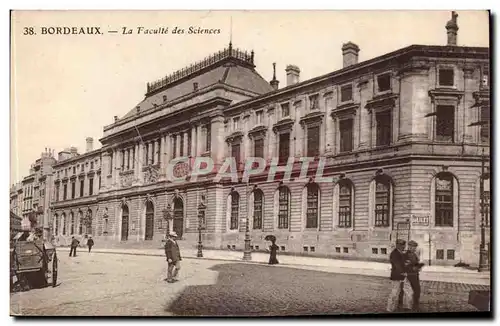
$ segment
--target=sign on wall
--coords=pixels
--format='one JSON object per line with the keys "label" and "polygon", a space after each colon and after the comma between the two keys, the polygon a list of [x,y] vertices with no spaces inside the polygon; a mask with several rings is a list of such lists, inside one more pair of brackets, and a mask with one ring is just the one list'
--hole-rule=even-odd
{"label": "sign on wall", "polygon": [[430,214],[412,214],[411,219],[411,221],[412,225],[417,226],[428,226],[429,224],[430,218]]}

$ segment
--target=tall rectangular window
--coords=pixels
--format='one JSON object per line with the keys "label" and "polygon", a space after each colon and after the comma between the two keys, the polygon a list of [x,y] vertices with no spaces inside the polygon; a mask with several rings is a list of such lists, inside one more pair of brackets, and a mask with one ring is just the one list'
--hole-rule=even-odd
{"label": "tall rectangular window", "polygon": [[278,162],[281,163],[286,163],[288,160],[290,152],[290,134],[288,133],[283,133],[279,135],[279,157]]}
{"label": "tall rectangular window", "polygon": [[351,119],[340,120],[339,122],[340,142],[340,152],[347,152],[352,151],[353,147],[353,119],[349,118]]}
{"label": "tall rectangular window", "polygon": [[206,125],[206,147],[205,145],[206,151],[210,151],[211,149],[211,125],[207,124],[209,125]]}
{"label": "tall rectangular window", "polygon": [[285,103],[281,104],[281,116],[282,118],[289,117],[290,115],[290,107],[289,103]]}
{"label": "tall rectangular window", "polygon": [[379,146],[390,145],[392,137],[392,116],[390,111],[386,111],[384,112],[380,112],[376,114],[376,122],[377,126],[376,133],[377,133],[376,138],[376,145]]}
{"label": "tall rectangular window", "polygon": [[84,179],[80,180],[80,197],[84,196],[84,180],[82,180]]}
{"label": "tall rectangular window", "polygon": [[233,120],[233,129],[234,131],[238,131],[240,127],[240,119],[239,117],[235,117]]}
{"label": "tall rectangular window", "polygon": [[481,142],[486,142],[488,143],[490,139],[490,106],[484,105],[480,107],[480,119],[481,123],[480,132]]}
{"label": "tall rectangular window", "polygon": [[235,160],[237,168],[239,168],[241,160],[240,153],[240,144],[238,143],[233,143],[231,146],[231,152],[232,156]]}
{"label": "tall rectangular window", "polygon": [[259,125],[263,123],[263,111],[261,110],[256,112],[256,124]]}
{"label": "tall rectangular window", "polygon": [[309,127],[307,130],[307,156],[310,157],[315,157],[319,156],[320,130],[320,126],[312,126],[314,127]]}
{"label": "tall rectangular window", "polygon": [[93,178],[89,178],[89,196],[93,195]]}
{"label": "tall rectangular window", "polygon": [[257,189],[254,193],[254,202],[253,223],[253,229],[262,229],[263,206],[263,195],[262,191]]}
{"label": "tall rectangular window", "polygon": [[59,196],[60,188],[59,183],[57,186],[56,184],[55,195],[56,201],[59,201]]}
{"label": "tall rectangular window", "polygon": [[99,181],[98,186],[100,190],[101,187],[101,176],[99,176],[99,180],[98,183]]}
{"label": "tall rectangular window", "polygon": [[454,70],[451,68],[447,68],[443,69],[439,69],[439,86],[448,86],[446,87],[454,86]]}
{"label": "tall rectangular window", "polygon": [[182,134],[181,133],[180,140],[180,148],[179,152],[181,158],[182,157],[184,156],[184,138]]}
{"label": "tall rectangular window", "polygon": [[257,157],[264,158],[264,140],[263,138],[259,138],[254,140],[254,157]]}
{"label": "tall rectangular window", "polygon": [[[192,155],[191,151],[192,143],[192,133],[190,132],[188,132],[188,140],[187,151],[187,155],[190,156]],[[159,158],[158,161],[159,163]]]}
{"label": "tall rectangular window", "polygon": [[341,87],[341,102],[345,102],[350,101],[353,99],[352,84],[348,84]]}
{"label": "tall rectangular window", "polygon": [[90,163],[90,169],[93,170],[94,168],[94,163],[92,160]]}
{"label": "tall rectangular window", "polygon": [[74,199],[75,197],[76,188],[76,184],[77,183],[73,182],[71,184],[71,198]]}
{"label": "tall rectangular window", "polygon": [[173,142],[172,151],[172,157],[175,158],[177,157],[177,137],[179,136],[176,136],[172,138],[172,144]]}
{"label": "tall rectangular window", "polygon": [[453,227],[453,177],[449,174],[443,174],[437,176],[435,185],[436,189],[435,194],[435,226],[442,226]]}
{"label": "tall rectangular window", "polygon": [[67,184],[64,184],[63,187],[63,200],[66,200],[67,198]]}
{"label": "tall rectangular window", "polygon": [[310,107],[310,111],[319,109],[319,95],[315,94],[316,95],[311,95],[309,98]]}
{"label": "tall rectangular window", "polygon": [[444,141],[453,142],[454,140],[454,133],[455,107],[447,105],[439,105],[436,109],[436,140],[440,141]]}
{"label": "tall rectangular window", "polygon": [[351,213],[352,193],[352,189],[350,184],[346,182],[341,182],[339,186],[339,227],[351,227]]}

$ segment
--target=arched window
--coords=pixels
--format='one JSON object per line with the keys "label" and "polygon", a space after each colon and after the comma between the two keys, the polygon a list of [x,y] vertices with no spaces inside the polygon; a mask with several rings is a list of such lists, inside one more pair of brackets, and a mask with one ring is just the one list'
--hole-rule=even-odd
{"label": "arched window", "polygon": [[453,227],[454,216],[454,204],[453,200],[454,195],[453,186],[453,175],[449,173],[439,173],[435,179],[435,225],[440,226]]}
{"label": "arched window", "polygon": [[307,184],[307,197],[306,220],[306,228],[318,228],[318,223],[319,201],[319,189],[318,185],[314,183]]}
{"label": "arched window", "polygon": [[59,229],[59,218],[58,214],[55,214],[54,219],[55,223],[54,221],[54,235],[58,235]]}
{"label": "arched window", "polygon": [[253,229],[262,229],[263,209],[263,193],[260,189],[256,189],[253,193],[254,194],[253,209]]}
{"label": "arched window", "polygon": [[278,190],[278,202],[279,206],[278,207],[278,228],[281,229],[288,229],[289,227],[290,200],[290,193],[289,189],[285,186],[280,186]]}
{"label": "arched window", "polygon": [[83,215],[82,211],[79,211],[78,216],[78,234],[81,235],[83,231]]}
{"label": "arched window", "polygon": [[66,216],[64,212],[61,217],[62,227],[62,235],[66,235]]}
{"label": "arched window", "polygon": [[71,222],[70,231],[71,234],[75,234],[75,220],[74,213],[72,212],[70,213],[71,217],[70,215]]}
{"label": "arched window", "polygon": [[230,226],[230,230],[237,230],[238,228],[239,208],[239,195],[237,192],[233,191],[231,194],[231,207]]}
{"label": "arched window", "polygon": [[375,180],[375,227],[387,227],[390,225],[391,215],[391,182],[388,177],[378,176]]}
{"label": "arched window", "polygon": [[351,182],[346,180],[339,181],[339,187],[338,210],[338,226],[344,228],[348,228],[352,226],[352,186]]}

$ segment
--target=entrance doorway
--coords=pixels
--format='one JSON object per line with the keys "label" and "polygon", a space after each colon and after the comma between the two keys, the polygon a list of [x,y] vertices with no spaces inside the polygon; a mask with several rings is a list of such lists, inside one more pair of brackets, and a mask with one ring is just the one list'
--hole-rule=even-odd
{"label": "entrance doorway", "polygon": [[145,229],[145,240],[151,240],[153,239],[154,229],[154,206],[152,202],[148,201],[146,205]]}
{"label": "entrance doorway", "polygon": [[184,211],[183,202],[181,198],[175,198],[174,201],[174,205],[173,226],[173,231],[177,233],[178,238],[181,239],[183,234],[184,216]]}
{"label": "entrance doorway", "polygon": [[122,214],[121,241],[126,241],[128,240],[129,226],[129,210],[127,205],[124,205],[122,208]]}

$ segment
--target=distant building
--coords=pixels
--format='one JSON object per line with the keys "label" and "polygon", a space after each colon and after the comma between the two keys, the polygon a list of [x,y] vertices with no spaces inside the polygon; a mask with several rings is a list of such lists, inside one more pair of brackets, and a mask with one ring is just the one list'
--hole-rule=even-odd
{"label": "distant building", "polygon": [[[62,238],[87,231],[103,242],[156,242],[163,238],[168,226],[194,247],[198,238],[198,206],[202,201],[207,206],[203,227],[203,244],[206,248],[243,249],[247,216],[253,250],[266,248],[265,235],[275,234],[281,251],[325,256],[385,259],[397,237],[408,237],[407,223],[411,223],[410,236],[420,244],[422,258],[439,264],[474,263],[478,261],[481,216],[479,188],[483,158],[489,161],[489,48],[456,46],[458,26],[455,15],[447,25],[448,44],[444,46],[414,45],[359,63],[359,46],[350,42],[342,46],[343,67],[337,71],[301,82],[299,67],[288,65],[286,86],[280,89],[278,80],[265,81],[255,69],[254,54],[229,47],[147,86],[145,98],[124,116],[105,127],[100,149],[89,148],[85,154],[62,151],[55,166],[54,195],[52,205],[53,232]],[[266,171],[250,179],[248,185],[226,179],[215,182],[212,174],[174,184],[167,174],[167,166],[174,158],[211,156],[217,169],[228,156],[236,158],[240,171],[247,157],[263,157],[267,163]],[[334,177],[331,183],[314,182],[318,161],[311,161],[306,179],[299,180],[301,157],[325,157],[324,177]],[[292,182],[268,181],[267,170],[274,157],[282,167],[293,157]],[[179,178],[189,173],[190,164],[180,163],[174,167],[174,175]],[[173,219],[168,223],[164,218],[167,208]],[[489,243],[489,208],[486,225]],[[489,184],[483,194],[489,198]]]}

